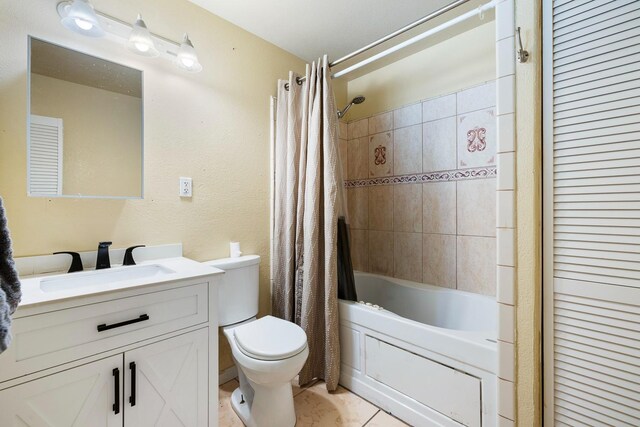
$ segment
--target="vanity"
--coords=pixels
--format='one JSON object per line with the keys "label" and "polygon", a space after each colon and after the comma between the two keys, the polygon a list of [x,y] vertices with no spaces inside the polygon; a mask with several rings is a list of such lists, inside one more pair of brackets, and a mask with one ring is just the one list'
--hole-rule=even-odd
{"label": "vanity", "polygon": [[217,426],[218,394],[218,361],[217,276],[224,272],[180,256],[167,258],[149,259],[136,265],[66,274],[35,276],[22,280],[23,300],[13,318],[13,343],[0,357],[0,426],[51,425],[106,427],[160,425]]}

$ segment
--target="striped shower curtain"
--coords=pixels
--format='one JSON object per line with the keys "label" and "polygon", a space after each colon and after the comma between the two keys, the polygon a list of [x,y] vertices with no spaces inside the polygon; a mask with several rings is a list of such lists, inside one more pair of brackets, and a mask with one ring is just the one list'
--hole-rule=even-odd
{"label": "striped shower curtain", "polygon": [[344,214],[344,203],[342,171],[338,158],[337,111],[331,84],[327,56],[307,66],[306,79],[302,84],[297,84],[297,75],[291,72],[288,81],[280,80],[278,84],[275,155],[275,175],[274,238],[272,260],[272,309],[275,316],[294,322],[302,327],[308,336],[309,357],[300,374],[300,384],[305,384],[316,378],[324,379],[330,392],[338,387],[340,360],[337,286],[337,224],[339,216]]}

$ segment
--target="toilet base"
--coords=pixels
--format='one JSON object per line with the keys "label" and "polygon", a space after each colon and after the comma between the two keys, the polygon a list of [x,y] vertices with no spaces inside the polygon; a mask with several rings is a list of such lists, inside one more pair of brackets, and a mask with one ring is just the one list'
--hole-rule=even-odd
{"label": "toilet base", "polygon": [[255,390],[254,398],[251,405],[243,398],[241,388],[236,388],[232,394],[231,399],[231,403],[232,407],[245,426],[250,427],[293,427],[296,423],[296,417],[293,402],[293,397],[291,383],[290,382],[274,387],[263,387],[251,384],[255,388],[262,388],[262,390]]}

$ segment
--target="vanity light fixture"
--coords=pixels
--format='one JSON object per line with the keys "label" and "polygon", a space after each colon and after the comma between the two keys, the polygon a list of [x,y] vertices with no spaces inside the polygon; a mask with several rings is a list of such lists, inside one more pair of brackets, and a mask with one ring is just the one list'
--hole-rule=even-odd
{"label": "vanity light fixture", "polygon": [[133,26],[127,44],[127,48],[131,51],[142,56],[153,57],[159,56],[159,51],[156,49],[155,44],[147,27],[141,15],[139,13],[137,19]]}
{"label": "vanity light fixture", "polygon": [[181,44],[176,57],[176,64],[181,68],[190,72],[200,72],[202,69],[202,65],[199,63],[197,55],[193,45],[187,34],[185,32],[183,40]]}
{"label": "vanity light fixture", "polygon": [[117,18],[95,10],[88,0],[65,0],[57,4],[57,10],[63,25],[68,29],[83,35],[95,37],[100,37],[108,33],[110,39],[119,39],[125,41],[126,48],[139,55],[149,57],[155,57],[160,56],[171,61],[181,69],[195,73],[200,72],[203,68],[199,61],[193,44],[186,33],[182,42],[182,44],[150,32],[140,14],[133,25]]}
{"label": "vanity light fixture", "polygon": [[105,32],[99,23],[98,18],[92,5],[86,0],[73,0],[60,2],[57,6],[57,10],[62,19],[61,20],[62,25],[66,28],[77,33],[92,37],[101,37],[105,35]]}

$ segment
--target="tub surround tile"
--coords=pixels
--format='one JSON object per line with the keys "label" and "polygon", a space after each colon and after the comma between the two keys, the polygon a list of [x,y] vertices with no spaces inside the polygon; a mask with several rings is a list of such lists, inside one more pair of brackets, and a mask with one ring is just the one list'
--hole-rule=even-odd
{"label": "tub surround tile", "polygon": [[361,427],[378,412],[378,408],[356,395],[341,387],[331,394],[327,392],[325,382],[319,382],[296,396],[294,400],[298,426],[338,426]]}
{"label": "tub surround tile", "polygon": [[505,380],[510,381],[514,381],[514,344],[501,341],[498,341],[498,377]]}
{"label": "tub surround tile", "polygon": [[461,290],[491,296],[496,296],[496,239],[489,237],[457,236],[457,288]]}
{"label": "tub surround tile", "polygon": [[422,232],[422,219],[423,215],[422,192],[422,184],[408,184],[406,185],[395,186],[394,191],[394,208],[393,221],[394,225],[393,230],[397,232]]}
{"label": "tub surround tile", "polygon": [[361,230],[351,229],[351,249],[352,261],[354,270],[365,272],[369,271],[369,230]]}
{"label": "tub surround tile", "polygon": [[513,0],[504,0],[506,1],[499,2],[496,7],[496,40],[501,40],[508,37],[512,37],[515,35],[514,12],[514,4]]}
{"label": "tub surround tile", "polygon": [[447,118],[425,123],[423,125],[423,172],[439,171],[452,169],[456,168],[456,117]]}
{"label": "tub surround tile", "polygon": [[481,85],[473,87],[457,93],[457,114],[459,115],[496,106],[496,84],[494,80]]}
{"label": "tub surround tile", "polygon": [[421,283],[423,271],[422,264],[423,258],[422,254],[423,244],[422,233],[394,233],[394,277]]}
{"label": "tub surround tile", "polygon": [[369,139],[369,148],[368,159],[369,177],[377,177],[390,176],[394,174],[393,164],[394,162],[394,155],[393,132],[389,131],[370,136]]}
{"label": "tub surround tile", "polygon": [[244,426],[241,420],[237,416],[231,406],[230,398],[233,392],[239,385],[238,381],[235,379],[224,384],[219,387],[218,416],[218,426],[240,427]]}
{"label": "tub surround tile", "polygon": [[381,410],[366,424],[366,427],[403,427],[408,425],[398,419],[387,413]]}
{"label": "tub surround tile", "polygon": [[394,175],[414,174],[422,172],[422,125],[414,125],[398,129],[394,131]]}
{"label": "tub surround tile", "polygon": [[422,116],[424,122],[432,121],[456,115],[456,94],[452,94],[443,96],[428,100],[422,103]]}
{"label": "tub surround tile", "polygon": [[344,179],[348,179],[348,143],[346,139],[339,139],[339,144],[338,148],[339,148],[340,163],[342,170],[342,175]]}
{"label": "tub surround tile", "polygon": [[456,269],[455,265],[456,253],[456,235],[429,234],[423,234],[423,283],[451,288],[456,288]]}
{"label": "tub surround tile", "polygon": [[515,151],[515,122],[514,113],[497,116],[497,152],[502,153]]}
{"label": "tub surround tile", "polygon": [[344,139],[348,139],[348,125],[347,123],[343,121],[339,121],[339,129],[338,127],[339,138]]}
{"label": "tub surround tile", "polygon": [[369,197],[368,203],[369,215],[369,230],[386,231],[393,231],[393,198],[394,186],[375,186],[373,187],[368,187]]}
{"label": "tub surround tile", "polygon": [[498,78],[510,75],[515,74],[515,63],[514,58],[516,50],[514,37],[509,37],[499,40],[496,44],[496,69]]}
{"label": "tub surround tile", "polygon": [[392,232],[380,231],[369,231],[369,271],[387,276],[393,276],[394,250],[394,237]]}
{"label": "tub surround tile", "polygon": [[486,179],[484,180],[470,180],[457,182],[457,234],[471,236],[482,236],[495,237],[496,233],[496,179]]}
{"label": "tub surround tile", "polygon": [[497,97],[498,101],[496,110],[499,115],[514,113],[515,109],[514,97],[515,89],[515,75],[506,75],[508,76],[500,77],[497,81]]}
{"label": "tub surround tile", "polygon": [[456,234],[456,182],[435,182],[423,184],[423,221],[423,233]]}
{"label": "tub surround tile", "polygon": [[514,397],[514,382],[504,380],[499,378],[498,381],[498,412],[500,416],[513,420],[515,412]]}
{"label": "tub surround tile", "polygon": [[497,302],[510,305],[514,305],[515,271],[514,267],[503,266],[497,265]]}
{"label": "tub surround tile", "polygon": [[502,228],[497,228],[497,261],[498,265],[515,267],[515,234],[514,229]]}
{"label": "tub surround tile", "polygon": [[504,191],[497,191],[496,207],[497,219],[497,227],[506,228],[515,228],[515,195],[513,190],[506,190]]}
{"label": "tub surround tile", "polygon": [[384,113],[378,114],[369,118],[368,125],[368,134],[371,135],[388,131],[393,129],[393,112],[386,112]]}
{"label": "tub surround tile", "polygon": [[347,200],[350,224],[353,229],[368,229],[368,188],[354,188],[347,190]]}
{"label": "tub surround tile", "polygon": [[423,123],[422,122],[422,106],[421,102],[416,104],[410,105],[394,110],[394,128],[396,129],[404,127]]}
{"label": "tub surround tile", "polygon": [[368,152],[369,145],[367,136],[362,138],[348,140],[347,145],[347,179],[353,180],[354,179],[362,179],[368,177]]}
{"label": "tub surround tile", "polygon": [[489,108],[457,116],[457,148],[458,168],[489,166],[496,164],[496,155],[497,137],[495,111],[493,108]]}
{"label": "tub surround tile", "polygon": [[508,153],[501,153],[497,155],[498,182],[497,187],[498,190],[515,190],[515,153],[510,152]]}
{"label": "tub surround tile", "polygon": [[364,118],[359,120],[350,122],[348,125],[348,139],[354,139],[368,136],[368,118]]}
{"label": "tub surround tile", "polygon": [[515,313],[514,306],[503,304],[498,304],[498,340],[510,343],[514,343],[514,319]]}

